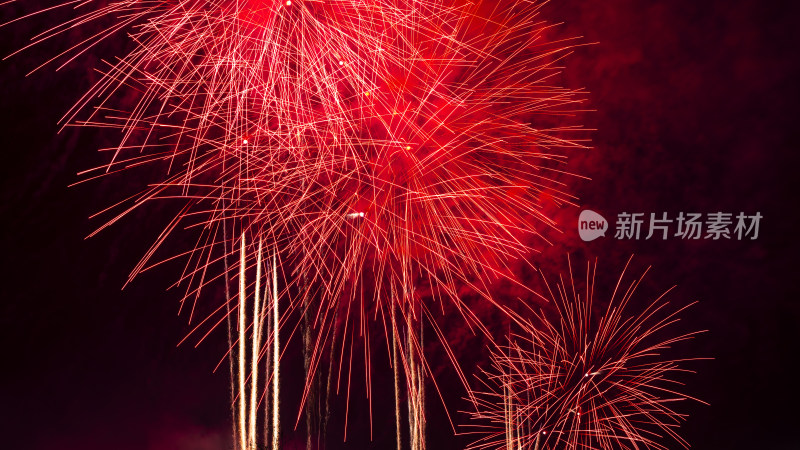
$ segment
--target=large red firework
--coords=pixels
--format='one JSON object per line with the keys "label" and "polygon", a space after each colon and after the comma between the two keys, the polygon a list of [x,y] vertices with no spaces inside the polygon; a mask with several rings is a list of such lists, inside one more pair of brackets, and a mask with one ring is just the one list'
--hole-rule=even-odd
{"label": "large red firework", "polygon": [[[289,299],[286,315],[302,309],[316,330],[310,366],[314,371],[338,334],[345,343],[362,338],[369,349],[370,323],[379,322],[388,341],[408,342],[399,352],[407,373],[415,360],[404,353],[422,353],[415,332],[397,330],[418,327],[425,317],[435,324],[436,311],[457,310],[470,323],[483,328],[462,296],[467,289],[492,302],[489,284],[499,277],[509,277],[512,261],[527,254],[544,228],[555,226],[543,209],[572,202],[563,182],[567,152],[582,145],[569,116],[580,107],[582,93],[559,87],[555,79],[570,42],[549,40],[550,26],[538,19],[540,3],[521,0],[490,2],[371,0],[224,1],[220,0],[116,1],[66,1],[50,9],[76,9],[76,17],[37,36],[33,45],[95,21],[106,26],[60,55],[68,61],[115,34],[127,34],[133,49],[103,69],[103,76],[64,118],[66,124],[119,129],[121,142],[106,150],[111,156],[105,165],[86,172],[87,179],[150,164],[156,174],[143,191],[103,212],[111,216],[102,229],[148,202],[167,198],[183,202],[172,220],[132,273],[130,278],[174,255],[157,256],[160,246],[179,230],[193,230],[193,244],[182,255],[186,267],[179,280],[192,314],[203,287],[221,278],[233,279],[241,268],[226,263],[237,260],[239,243],[263,242],[263,250],[282,266],[280,297]],[[203,337],[244,304],[244,297],[230,297],[200,321],[197,329]],[[259,253],[253,248],[242,264],[253,267]]]}
{"label": "large red firework", "polygon": [[668,356],[673,345],[691,338],[698,333],[678,333],[675,326],[684,308],[671,311],[664,297],[669,290],[641,309],[641,313],[631,313],[634,293],[643,276],[625,282],[625,269],[620,276],[607,304],[599,304],[594,300],[596,266],[588,263],[585,280],[573,278],[571,268],[567,281],[560,279],[553,287],[544,280],[556,314],[541,313],[512,338],[509,346],[500,348],[494,353],[491,367],[482,378],[484,388],[474,393],[477,409],[471,415],[476,421],[475,429],[480,438],[469,448],[572,449],[668,449],[674,444],[689,447],[676,431],[685,417],[676,408],[677,404],[692,397],[680,392],[685,360]]}

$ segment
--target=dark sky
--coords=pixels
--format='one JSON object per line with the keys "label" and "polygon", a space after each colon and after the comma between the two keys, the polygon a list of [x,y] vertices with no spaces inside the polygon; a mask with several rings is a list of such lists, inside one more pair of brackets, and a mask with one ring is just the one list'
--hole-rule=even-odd
{"label": "dark sky", "polygon": [[[761,212],[761,236],[755,241],[619,241],[610,237],[583,244],[575,230],[578,208],[559,213],[558,221],[566,231],[539,258],[546,269],[570,251],[574,258],[597,257],[607,277],[614,278],[632,253],[638,269],[653,265],[647,284],[665,289],[678,284],[671,296],[679,305],[697,300],[680,327],[709,331],[685,350],[692,355],[715,358],[691,365],[699,374],[688,378],[686,390],[711,405],[689,404],[684,436],[697,449],[797,449],[798,367],[797,224],[800,220],[794,186],[797,177],[800,61],[796,47],[797,9],[791,2],[666,0],[662,2],[553,0],[544,10],[549,20],[566,22],[559,31],[597,44],[577,49],[566,65],[565,84],[590,90],[592,112],[583,119],[594,132],[592,150],[573,158],[571,169],[593,179],[573,185],[583,205],[612,219],[619,212]],[[0,149],[4,158],[0,168],[0,265],[3,281],[0,285],[0,425],[5,449],[221,449],[228,439],[227,374],[211,372],[223,351],[223,340],[175,348],[188,329],[185,318],[177,315],[178,292],[165,290],[174,278],[168,270],[146,273],[122,291],[127,274],[159,231],[166,205],[140,211],[94,238],[83,240],[96,224],[87,218],[116,199],[113,179],[69,187],[78,172],[102,161],[95,150],[114,139],[96,130],[66,130],[58,134],[57,120],[87,87],[97,57],[88,56],[56,73],[50,68],[25,78],[25,73],[53,54],[49,46],[0,63]],[[42,22],[31,21],[0,28],[0,51],[4,54],[21,47]],[[432,448],[460,448],[441,417],[433,419]],[[391,424],[378,421],[374,449],[391,442]],[[8,5],[0,10],[4,22],[24,9]],[[367,446],[363,438],[354,438],[346,449]],[[113,42],[98,52],[118,50]]]}

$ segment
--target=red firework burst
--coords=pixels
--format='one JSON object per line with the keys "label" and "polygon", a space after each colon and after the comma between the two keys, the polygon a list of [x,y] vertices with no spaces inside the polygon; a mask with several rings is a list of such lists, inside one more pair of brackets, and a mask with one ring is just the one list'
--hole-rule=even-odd
{"label": "red firework burst", "polygon": [[560,280],[552,291],[550,283],[545,283],[556,313],[552,318],[542,312],[516,336],[508,347],[498,349],[493,355],[491,368],[482,379],[485,389],[475,393],[477,410],[470,415],[480,424],[475,428],[481,437],[469,448],[547,449],[551,448],[584,449],[668,449],[671,442],[689,448],[676,431],[685,416],[674,409],[675,403],[692,398],[680,392],[679,373],[690,372],[682,367],[687,359],[675,359],[664,356],[674,344],[690,339],[698,333],[676,334],[674,328],[679,316],[686,308],[670,311],[664,297],[669,290],[652,302],[639,314],[628,313],[633,294],[645,274],[623,285],[624,269],[607,305],[597,305],[594,301],[596,263],[588,264],[583,289],[579,279],[572,278],[571,268],[568,281]]}
{"label": "red firework burst", "polygon": [[[252,245],[242,264],[251,272],[257,261],[256,242],[282,266],[280,297],[289,299],[282,325],[293,311],[302,310],[315,331],[309,365],[313,372],[338,334],[342,342],[369,341],[371,320],[380,322],[387,340],[400,345],[400,359],[408,374],[426,368],[417,331],[424,317],[435,323],[435,310],[458,310],[471,324],[484,329],[461,296],[466,288],[493,302],[488,286],[492,279],[509,276],[511,261],[528,253],[541,229],[556,226],[542,210],[572,202],[562,180],[567,151],[581,147],[580,128],[571,125],[570,115],[580,108],[582,93],[558,86],[554,79],[571,42],[549,42],[549,26],[538,18],[540,3],[521,0],[490,2],[372,0],[290,1],[219,0],[119,1],[69,1],[51,9],[76,8],[76,17],[37,36],[32,45],[93,22],[112,23],[60,55],[67,62],[113,35],[127,33],[134,48],[104,69],[103,76],[64,118],[65,124],[118,129],[122,137],[106,164],[83,174],[89,179],[150,164],[158,174],[141,193],[112,207],[103,229],[148,202],[174,198],[184,204],[131,274],[131,278],[165,259],[156,256],[161,245],[179,230],[195,229],[195,243],[182,254],[186,265],[177,283],[185,285],[191,323],[202,288],[220,278],[233,279],[243,269],[226,263],[238,260],[239,235]],[[230,296],[195,328],[204,336],[245,304],[245,297]]]}

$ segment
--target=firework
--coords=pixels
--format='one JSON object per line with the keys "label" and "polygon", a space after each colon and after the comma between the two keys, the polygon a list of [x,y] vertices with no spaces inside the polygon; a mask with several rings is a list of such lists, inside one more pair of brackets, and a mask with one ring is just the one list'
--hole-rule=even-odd
{"label": "firework", "polygon": [[666,356],[673,345],[691,338],[698,333],[676,334],[675,326],[685,308],[670,311],[664,297],[669,290],[646,306],[640,314],[631,313],[634,293],[645,274],[625,284],[623,270],[607,304],[597,304],[594,299],[596,264],[587,264],[585,281],[570,277],[566,282],[562,279],[553,286],[544,280],[555,314],[541,313],[510,340],[509,347],[499,347],[493,356],[491,368],[482,376],[484,389],[475,394],[477,410],[472,414],[480,438],[469,448],[544,449],[552,448],[583,449],[673,448],[670,443],[689,447],[676,431],[685,417],[675,409],[679,402],[692,398],[680,392],[679,376],[688,370],[683,367],[686,360]]}
{"label": "firework", "polygon": [[[108,150],[108,163],[82,174],[85,180],[147,166],[153,170],[142,192],[102,212],[107,219],[98,232],[147,203],[166,199],[183,202],[171,221],[131,273],[130,278],[169,259],[182,258],[186,266],[176,283],[185,287],[184,302],[199,342],[237,310],[238,352],[239,438],[243,446],[252,444],[254,419],[244,424],[256,395],[245,402],[247,355],[244,338],[271,348],[277,381],[280,329],[294,312],[301,312],[311,333],[306,336],[308,384],[302,404],[309,398],[313,375],[330,354],[327,386],[340,387],[346,347],[363,341],[367,390],[371,390],[370,328],[381,330],[390,343],[393,368],[406,374],[412,447],[424,447],[424,377],[429,370],[423,353],[422,330],[428,320],[446,348],[448,344],[434,322],[446,311],[456,311],[485,335],[489,334],[461,296],[466,289],[493,303],[489,287],[493,279],[510,276],[512,261],[530,252],[542,229],[556,227],[543,209],[572,203],[564,182],[566,153],[581,146],[579,130],[568,117],[580,108],[582,93],[559,87],[554,78],[571,41],[549,42],[549,26],[538,18],[540,4],[528,1],[478,2],[355,0],[310,1],[198,0],[144,1],[69,1],[50,9],[75,10],[75,17],[36,36],[31,45],[56,38],[76,27],[103,24],[104,28],[46,63],[70,61],[117,34],[132,42],[132,50],[109,63],[99,80],[64,117],[64,125],[118,129],[120,142]],[[245,271],[260,264],[262,252],[274,260],[272,336],[261,341],[259,305],[254,305],[253,330],[246,336]],[[195,307],[205,286],[222,278],[227,286],[239,271],[239,304],[231,296],[208,317],[195,318]],[[178,233],[190,235],[193,244],[177,255],[158,253],[166,241]],[[236,242],[227,236],[242,236],[238,267],[227,263],[237,259]],[[262,354],[252,348],[249,364],[254,371]],[[278,290],[276,262],[280,261],[283,286]],[[276,406],[273,441],[277,443],[279,429]],[[244,236],[260,247],[248,252]],[[278,318],[277,298],[287,299]],[[272,386],[275,406],[279,396],[278,382]]]}

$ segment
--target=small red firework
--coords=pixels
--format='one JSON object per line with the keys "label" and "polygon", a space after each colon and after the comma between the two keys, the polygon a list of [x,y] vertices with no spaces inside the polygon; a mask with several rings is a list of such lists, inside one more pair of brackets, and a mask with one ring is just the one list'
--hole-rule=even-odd
{"label": "small red firework", "polygon": [[689,339],[698,333],[676,334],[673,327],[685,308],[670,312],[663,294],[637,315],[628,312],[633,295],[644,274],[624,287],[622,273],[607,305],[594,304],[594,294],[596,263],[587,267],[584,291],[575,278],[555,284],[555,294],[545,282],[556,313],[552,318],[543,312],[514,336],[509,346],[495,351],[492,365],[482,379],[485,390],[474,393],[477,410],[470,415],[480,424],[476,433],[482,436],[469,448],[546,449],[668,449],[673,442],[687,449],[688,445],[676,431],[685,416],[674,409],[676,404],[691,397],[679,392],[678,375],[688,371],[682,367],[685,360],[663,356],[675,344]]}

